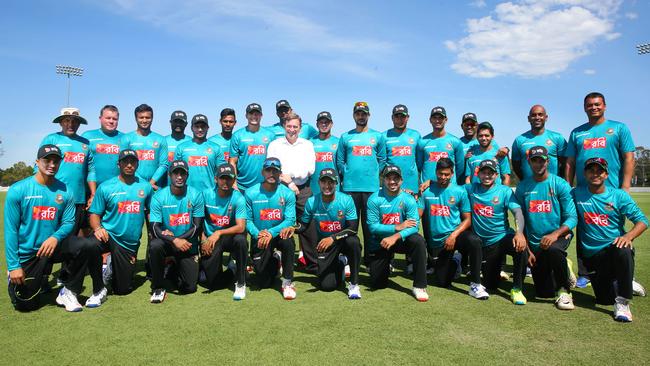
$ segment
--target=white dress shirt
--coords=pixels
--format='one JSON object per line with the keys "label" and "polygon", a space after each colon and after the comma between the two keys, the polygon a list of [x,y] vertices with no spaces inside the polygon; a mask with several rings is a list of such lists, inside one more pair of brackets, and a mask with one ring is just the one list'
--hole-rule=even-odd
{"label": "white dress shirt", "polygon": [[315,172],[315,152],[312,142],[299,137],[296,142],[292,144],[287,140],[285,136],[272,141],[268,146],[267,153],[267,157],[274,157],[280,160],[282,167],[282,173],[290,176],[295,184],[299,186],[307,183],[309,178]]}

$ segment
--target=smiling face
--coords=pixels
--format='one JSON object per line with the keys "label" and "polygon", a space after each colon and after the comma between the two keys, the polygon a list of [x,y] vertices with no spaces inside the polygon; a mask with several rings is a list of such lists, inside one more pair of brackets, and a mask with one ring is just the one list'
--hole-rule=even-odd
{"label": "smiling face", "polygon": [[319,180],[319,185],[321,192],[324,196],[330,196],[334,194],[336,189],[336,183],[333,179],[325,177]]}
{"label": "smiling face", "polygon": [[528,116],[528,120],[530,124],[532,129],[540,130],[545,127],[545,124],[548,118],[544,107],[538,105],[533,107],[532,107],[530,111]]}
{"label": "smiling face", "polygon": [[590,120],[596,120],[604,117],[606,109],[606,105],[602,97],[595,97],[593,98],[588,98],[585,100],[584,107],[585,112]]}
{"label": "smiling face", "polygon": [[333,125],[333,122],[326,118],[322,118],[317,121],[316,125],[319,131],[319,133],[326,135],[330,133]]}
{"label": "smiling face", "polygon": [[442,187],[447,187],[449,184],[453,176],[453,172],[451,168],[443,168],[441,169],[437,169],[436,172],[436,176],[438,184]]}
{"label": "smiling face", "polygon": [[447,120],[448,119],[441,114],[436,113],[430,117],[430,122],[434,130],[435,130],[439,131],[444,130]]}
{"label": "smiling face", "polygon": [[493,136],[490,131],[490,130],[486,128],[478,131],[477,138],[479,145],[483,148],[485,148],[489,146],[493,138]]}
{"label": "smiling face", "polygon": [[126,157],[118,162],[118,166],[120,170],[120,174],[125,177],[130,177],[134,176],[138,166],[138,159],[134,157]]}
{"label": "smiling face", "polygon": [[461,124],[461,128],[463,131],[465,137],[469,139],[473,139],[476,136],[478,124],[476,121],[469,119],[465,119]]}
{"label": "smiling face", "polygon": [[254,126],[259,126],[261,122],[262,117],[262,113],[256,110],[255,110],[245,114],[249,125]]}
{"label": "smiling face", "polygon": [[232,177],[227,175],[223,175],[216,178],[216,182],[219,189],[220,190],[224,192],[228,192],[232,191],[232,188],[234,184],[235,179]]}
{"label": "smiling face", "polygon": [[99,118],[101,128],[107,132],[112,132],[118,129],[118,125],[119,117],[119,113],[108,109],[104,109],[101,114]]}
{"label": "smiling face", "polygon": [[407,127],[408,119],[409,121],[409,116],[402,113],[397,113],[392,115],[392,120],[394,128],[398,130],[403,130]]}
{"label": "smiling face", "polygon": [[585,177],[588,183],[592,187],[601,187],[606,181],[608,177],[608,172],[604,168],[597,164],[591,164],[586,167],[584,171]]}
{"label": "smiling face", "polygon": [[482,185],[487,187],[492,186],[492,185],[495,181],[497,177],[497,172],[496,172],[490,168],[484,168],[480,170],[479,171],[478,176],[480,181]]}
{"label": "smiling face", "polygon": [[184,133],[185,129],[188,123],[182,120],[177,119],[170,122],[172,132],[178,133],[180,134]]}
{"label": "smiling face", "polygon": [[353,113],[353,117],[357,126],[361,127],[365,127],[368,123],[370,114],[363,111],[357,111]]}
{"label": "smiling face", "polygon": [[399,192],[401,188],[402,181],[402,177],[398,174],[394,173],[389,173],[384,176],[384,185],[388,192],[395,194]]}
{"label": "smiling face", "polygon": [[267,168],[262,170],[262,175],[264,179],[264,182],[268,184],[277,184],[279,181],[279,179],[281,171],[275,168]]}
{"label": "smiling face", "polygon": [[231,115],[226,115],[220,119],[221,129],[222,127],[222,132],[226,133],[230,133],[233,131],[234,127],[236,124],[236,120],[235,116]]}
{"label": "smiling face", "polygon": [[173,186],[177,188],[181,188],[185,187],[188,176],[188,173],[183,169],[177,169],[170,173],[170,178]]}
{"label": "smiling face", "polygon": [[152,124],[153,117],[153,113],[150,111],[144,111],[142,112],[138,112],[136,115],[136,123],[139,129],[146,130],[150,129]]}
{"label": "smiling face", "polygon": [[61,161],[61,157],[57,155],[49,155],[36,160],[37,170],[44,176],[50,177],[54,177],[58,171]]}
{"label": "smiling face", "polygon": [[80,122],[77,118],[71,117],[64,117],[59,124],[60,124],[62,131],[62,133],[66,136],[71,136],[75,135],[80,126]]}
{"label": "smiling face", "polygon": [[202,140],[206,138],[209,129],[208,124],[207,124],[203,122],[197,122],[192,124],[192,130],[194,137],[200,140]]}
{"label": "smiling face", "polygon": [[291,142],[295,142],[297,139],[299,135],[301,128],[301,123],[299,119],[297,118],[293,118],[285,121],[284,125],[285,133],[287,140]]}
{"label": "smiling face", "polygon": [[546,173],[548,165],[548,160],[538,156],[537,156],[530,159],[529,160],[529,164],[532,171],[534,175],[539,177],[544,175]]}

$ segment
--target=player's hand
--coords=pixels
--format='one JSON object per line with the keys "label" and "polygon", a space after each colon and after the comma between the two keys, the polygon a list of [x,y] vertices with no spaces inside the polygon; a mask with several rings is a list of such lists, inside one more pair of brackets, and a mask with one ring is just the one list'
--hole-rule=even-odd
{"label": "player's hand", "polygon": [[270,243],[270,242],[272,238],[272,234],[267,230],[263,230],[259,232],[258,237],[258,243],[257,245],[259,249],[266,249]]}
{"label": "player's hand", "polygon": [[453,251],[455,246],[457,236],[452,234],[448,236],[444,243],[444,249],[448,251]]}
{"label": "player's hand", "polygon": [[395,225],[395,230],[398,231],[405,230],[403,229],[415,227],[417,225],[417,221],[412,219],[408,219],[403,222]]}
{"label": "player's hand", "polygon": [[423,182],[419,185],[419,190],[420,192],[424,192],[427,188],[428,189],[431,183],[431,180],[427,180]]}
{"label": "player's hand", "polygon": [[86,205],[86,210],[89,210],[91,206],[92,202],[94,198],[94,194],[91,194],[88,199]]}
{"label": "player's hand", "polygon": [[470,150],[472,149],[468,150],[466,154],[465,155],[465,159],[468,159],[472,157],[473,155],[472,151]]}
{"label": "player's hand", "polygon": [[287,239],[293,236],[295,231],[295,228],[292,226],[281,229],[279,236],[282,239]]}
{"label": "player's hand", "polygon": [[613,244],[614,245],[618,248],[623,248],[627,247],[628,248],[632,248],[632,240],[631,240],[625,236],[622,236],[615,238]]}
{"label": "player's hand", "polygon": [[392,235],[390,236],[385,238],[381,240],[380,245],[383,248],[388,250],[389,249],[395,244],[399,237],[398,235],[397,237],[393,235]]}
{"label": "player's hand", "polygon": [[551,245],[559,239],[559,235],[553,233],[549,233],[549,234],[543,236],[540,242],[540,248],[544,250],[548,249]]}
{"label": "player's hand", "polygon": [[185,239],[175,238],[173,241],[174,246],[179,250],[182,252],[188,251],[191,248],[192,244],[188,241]]}
{"label": "player's hand", "polygon": [[24,269],[20,268],[10,271],[9,271],[9,279],[12,284],[19,285],[23,285],[25,280]]}
{"label": "player's hand", "polygon": [[218,230],[214,232],[210,236],[205,239],[209,242],[210,242],[212,247],[216,246],[217,242],[220,240],[221,236],[221,232],[222,231]]}
{"label": "player's hand", "polygon": [[516,252],[521,252],[527,248],[527,242],[525,236],[521,233],[517,233],[514,235],[513,242],[513,248],[514,246]]}
{"label": "player's hand", "polygon": [[528,267],[532,268],[533,267],[535,266],[536,262],[536,258],[534,254],[531,250],[529,250],[528,261]]}
{"label": "player's hand", "polygon": [[319,241],[316,248],[319,253],[322,252],[324,252],[329,249],[334,242],[334,239],[330,237],[327,237]]}
{"label": "player's hand", "polygon": [[156,185],[156,181],[152,179],[149,182],[155,192],[156,191],[160,188]]}
{"label": "player's hand", "polygon": [[94,230],[94,235],[99,241],[104,243],[108,242],[109,238],[108,232],[102,227],[101,227],[98,229]]}
{"label": "player's hand", "polygon": [[498,151],[496,155],[496,158],[501,159],[507,156],[508,156],[509,152],[509,148],[505,147],[501,147]]}
{"label": "player's hand", "polygon": [[53,253],[58,243],[58,239],[57,239],[53,237],[50,237],[44,241],[41,245],[36,255],[38,257],[50,257]]}

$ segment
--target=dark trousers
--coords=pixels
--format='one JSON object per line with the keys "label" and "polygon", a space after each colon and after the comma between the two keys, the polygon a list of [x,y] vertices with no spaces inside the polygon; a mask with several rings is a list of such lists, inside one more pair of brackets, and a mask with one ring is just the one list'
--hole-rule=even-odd
{"label": "dark trousers", "polygon": [[[39,304],[39,295],[43,282],[47,280],[46,273],[53,263],[63,263],[66,265],[68,274],[64,281],[65,287],[77,294],[81,291],[86,271],[88,267],[89,261],[93,256],[99,256],[99,252],[93,244],[84,238],[80,238],[75,235],[71,235],[58,243],[51,257],[35,257],[21,264],[25,278],[25,284],[21,285],[16,285],[9,283],[8,290],[10,299],[16,310],[25,311],[29,311],[37,309]],[[103,285],[94,288],[94,292],[100,291]]]}
{"label": "dark trousers", "polygon": [[581,242],[580,239],[580,232],[576,230],[576,252],[577,258],[578,276],[583,277],[589,277],[589,272],[584,263],[582,252],[582,246],[578,244]]}
{"label": "dark trousers", "polygon": [[[303,252],[303,255],[306,260],[306,269],[309,271],[316,271],[318,254],[315,247],[318,245],[316,230],[314,224],[310,223],[306,231],[298,235],[300,248]],[[296,221],[300,221],[304,212],[304,209],[307,199],[312,196],[312,191],[307,182],[300,190],[298,195],[296,197]]]}
{"label": "dark trousers", "polygon": [[394,253],[403,253],[410,257],[413,263],[414,275],[413,287],[420,288],[426,288],[427,284],[426,271],[427,254],[426,243],[423,237],[418,234],[412,234],[404,240],[400,239],[388,250],[381,247],[374,251],[368,253],[368,264],[370,272],[370,277],[371,287],[377,289],[387,287],[390,273],[390,263],[394,256]]}
{"label": "dark trousers", "polygon": [[251,240],[251,258],[253,263],[253,267],[257,275],[258,283],[260,287],[265,288],[271,287],[278,272],[278,261],[273,255],[275,248],[281,252],[281,260],[283,273],[283,277],[290,280],[293,279],[295,244],[293,238],[283,239],[276,235],[265,249],[258,248],[256,239]]}
{"label": "dark trousers", "polygon": [[185,252],[179,251],[173,244],[158,238],[151,240],[149,247],[149,261],[151,273],[151,286],[152,290],[164,288],[164,280],[165,258],[171,256],[175,258],[179,281],[178,288],[181,293],[194,293],[197,289],[199,266],[199,258],[198,254],[191,254],[189,250]]}
{"label": "dark trousers", "polygon": [[[618,248],[614,245],[610,245],[591,257],[584,257],[584,262],[589,274],[597,303],[602,304],[613,304],[614,300],[617,295],[631,300],[633,295],[632,285],[634,270],[634,250],[630,248]],[[617,289],[614,289],[613,281],[617,281]]]}
{"label": "dark trousers", "polygon": [[352,235],[340,240],[335,241],[332,245],[326,252],[318,253],[318,268],[317,275],[319,288],[324,291],[332,291],[339,287],[343,281],[343,273],[344,265],[338,259],[340,253],[344,254],[348,259],[348,263],[350,266],[350,284],[358,284],[358,280],[361,255],[361,245],[357,235]]}
{"label": "dark trousers", "polygon": [[[204,270],[206,277],[206,287],[210,289],[222,288],[228,286],[235,280],[239,286],[246,284],[246,269],[248,257],[247,248],[248,250],[248,244],[244,234],[237,234],[235,235],[227,235],[221,236],[219,240],[215,245],[210,255],[202,255],[200,262],[200,267]],[[223,253],[228,251],[236,262],[236,270],[234,276],[230,270],[223,271]]]}
{"label": "dark trousers", "polygon": [[[368,259],[369,251],[366,245],[365,245],[369,240],[371,236],[368,226],[367,221],[367,203],[368,199],[372,194],[374,192],[344,192],[351,196],[354,202],[358,220],[361,224],[363,235],[364,240],[363,249],[363,258],[364,264],[368,265],[369,257]],[[358,226],[357,231],[358,233]]]}
{"label": "dark trousers", "polygon": [[434,270],[434,285],[442,287],[450,287],[456,272],[457,264],[453,259],[454,251],[457,250],[464,256],[469,258],[470,266],[470,280],[475,283],[480,284],[481,280],[480,276],[481,272],[482,255],[481,240],[472,230],[465,230],[457,237],[454,249],[450,251],[444,249],[444,247],[428,247],[428,260],[429,264]]}
{"label": "dark trousers", "polygon": [[542,298],[549,298],[554,297],[557,291],[562,288],[568,291],[570,290],[569,279],[569,274],[566,257],[571,238],[560,238],[547,249],[540,249],[534,253],[536,260],[535,264],[531,269],[533,279],[535,288],[536,296]]}
{"label": "dark trousers", "polygon": [[102,273],[102,260],[101,253],[110,252],[111,256],[112,278],[111,286],[114,294],[121,295],[129,294],[133,290],[132,283],[135,271],[136,257],[135,253],[121,246],[110,237],[107,243],[101,242],[93,236],[88,239],[95,244],[100,250],[100,255],[93,259],[93,263],[89,263],[89,273],[93,281],[94,288],[100,283],[102,284],[99,288],[103,287]]}
{"label": "dark trousers", "polygon": [[500,281],[500,274],[505,256],[510,255],[513,259],[513,288],[523,289],[522,288],[528,256],[528,251],[516,252],[513,243],[514,234],[508,234],[498,242],[492,245],[482,248],[483,256],[483,263],[482,267],[483,277],[483,285],[490,290],[496,290]]}

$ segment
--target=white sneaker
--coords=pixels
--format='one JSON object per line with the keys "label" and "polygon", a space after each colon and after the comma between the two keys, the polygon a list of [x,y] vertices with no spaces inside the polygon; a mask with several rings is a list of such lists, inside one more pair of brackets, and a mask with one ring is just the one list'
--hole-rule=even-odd
{"label": "white sneaker", "polygon": [[273,257],[277,259],[278,267],[277,277],[281,277],[283,273],[282,263],[281,252],[276,250],[273,253]]}
{"label": "white sneaker", "polygon": [[150,299],[150,302],[156,304],[161,303],[165,300],[166,296],[166,290],[164,289],[154,289],[152,295]]}
{"label": "white sneaker", "polygon": [[107,299],[107,290],[104,286],[101,290],[96,293],[94,293],[89,297],[85,303],[85,306],[89,308],[95,308],[101,306]]}
{"label": "white sneaker", "polygon": [[646,295],[646,291],[643,285],[642,285],[634,279],[633,279],[632,283],[633,295],[636,296],[645,297]]}
{"label": "white sneaker", "polygon": [[481,300],[485,300],[489,298],[489,295],[485,288],[482,284],[478,284],[473,282],[470,283],[470,288],[468,292],[471,297]]}
{"label": "white sneaker", "polygon": [[570,293],[565,292],[561,292],[557,298],[555,302],[556,307],[561,310],[573,310],[575,307],[573,303],[572,296]]}
{"label": "white sneaker", "polygon": [[347,256],[343,255],[344,254],[339,254],[339,261],[343,264],[344,268],[344,274],[345,278],[349,278],[351,275],[351,271]]}
{"label": "white sneaker", "polygon": [[361,298],[360,288],[358,284],[350,284],[348,288],[348,298],[352,300],[358,299],[362,299]]}
{"label": "white sneaker", "polygon": [[632,322],[632,316],[629,304],[629,300],[620,296],[615,297],[614,312],[614,320],[622,322]]}
{"label": "white sneaker", "polygon": [[82,307],[77,298],[76,294],[71,291],[65,287],[62,287],[60,290],[58,295],[56,299],[56,303],[60,306],[64,306],[66,311],[71,312],[77,312],[82,311]]}
{"label": "white sneaker", "polygon": [[425,288],[419,288],[413,287],[412,292],[416,299],[421,302],[425,302],[429,300],[429,296]]}
{"label": "white sneaker", "polygon": [[296,290],[294,285],[292,281],[287,279],[284,279],[282,284],[282,288],[283,296],[285,300],[292,300],[296,298]]}
{"label": "white sneaker", "polygon": [[246,285],[241,285],[241,286],[236,283],[235,286],[235,288],[233,296],[233,300],[235,300],[237,301],[245,299],[246,295]]}

